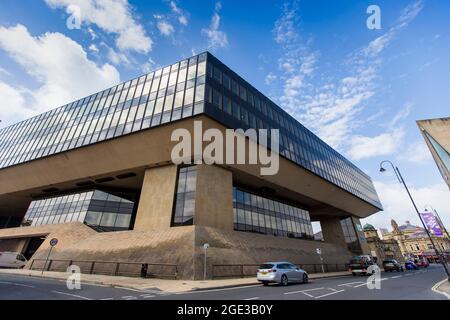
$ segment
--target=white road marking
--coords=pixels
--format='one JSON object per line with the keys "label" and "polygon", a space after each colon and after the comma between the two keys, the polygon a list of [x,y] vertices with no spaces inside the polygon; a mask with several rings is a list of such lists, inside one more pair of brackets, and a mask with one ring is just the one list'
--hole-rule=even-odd
{"label": "white road marking", "polygon": [[114,298],[101,298],[103,299],[99,299],[102,300],[114,300]]}
{"label": "white road marking", "polygon": [[290,294],[303,293],[317,290],[321,290],[325,288],[322,287],[321,288],[317,288],[305,290],[295,291],[283,293],[286,295]]}
{"label": "white road marking", "polygon": [[353,282],[341,284],[337,285],[340,286],[344,286],[355,287],[351,285],[355,284],[364,284],[366,283],[359,281],[355,281],[357,282]]}
{"label": "white road marking", "polygon": [[254,284],[256,285],[251,285],[235,287],[225,288],[210,289],[190,291],[182,292],[173,293],[178,295],[189,294],[202,293],[209,292],[224,291],[240,289],[249,288],[254,287],[261,286],[261,284]]}
{"label": "white road marking", "polygon": [[446,293],[447,292],[440,291],[437,289],[440,285],[448,281],[448,279],[445,279],[435,284],[431,289],[433,292],[438,293],[443,295],[448,299],[450,300],[450,294]]}
{"label": "white road marking", "polygon": [[311,298],[314,298],[314,296],[305,292],[302,292],[303,294]]}
{"label": "white road marking", "polygon": [[141,295],[141,297],[146,298],[151,298],[155,297],[155,295],[151,295],[147,294],[148,295]]}
{"label": "white road marking", "polygon": [[243,299],[244,300],[257,300],[261,298],[259,297],[255,297],[251,298]]}
{"label": "white road marking", "polygon": [[18,283],[4,281],[0,281],[0,284],[6,284],[11,285],[24,287],[31,288],[35,288],[35,286],[29,285]]}
{"label": "white road marking", "polygon": [[331,288],[328,289],[333,290],[333,292],[329,293],[319,296],[315,297],[315,299],[319,299],[323,297],[329,296],[335,294],[345,291],[344,289],[340,290],[336,290]]}
{"label": "white road marking", "polygon": [[362,286],[367,285],[367,283],[364,283],[357,285],[352,288],[357,288]]}
{"label": "white road marking", "polygon": [[60,295],[65,295],[73,297],[78,298],[85,300],[93,300],[90,298],[78,295],[67,293],[56,291],[52,291],[53,293],[62,294]]}
{"label": "white road marking", "polygon": [[136,299],[136,297],[134,296],[122,296],[122,299],[127,299],[125,300],[130,299]]}
{"label": "white road marking", "polygon": [[396,276],[392,276],[391,279],[394,279],[402,277],[403,276],[400,275]]}

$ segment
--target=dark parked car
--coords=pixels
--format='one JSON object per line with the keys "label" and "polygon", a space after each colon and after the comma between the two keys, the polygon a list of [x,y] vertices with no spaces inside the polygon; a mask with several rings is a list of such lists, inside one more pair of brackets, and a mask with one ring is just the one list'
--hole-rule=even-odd
{"label": "dark parked car", "polygon": [[410,261],[406,261],[405,264],[405,269],[410,270],[417,270],[418,268],[418,267],[414,262],[409,260]]}
{"label": "dark parked car", "polygon": [[404,270],[404,269],[403,265],[402,265],[395,260],[394,259],[390,259],[388,260],[384,260],[383,263],[383,268],[385,272],[393,272],[391,271],[403,272]]}
{"label": "dark parked car", "polygon": [[373,257],[369,255],[361,255],[359,256],[354,256],[351,260],[349,266],[349,271],[353,273],[352,274],[353,276],[360,275],[367,275],[368,273],[368,268],[371,266],[376,265],[376,263]]}

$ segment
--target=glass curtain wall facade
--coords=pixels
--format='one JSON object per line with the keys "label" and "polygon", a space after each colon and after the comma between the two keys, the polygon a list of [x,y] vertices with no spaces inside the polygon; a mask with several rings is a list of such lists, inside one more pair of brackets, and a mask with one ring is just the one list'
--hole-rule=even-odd
{"label": "glass curtain wall facade", "polygon": [[231,128],[280,129],[280,154],[290,160],[369,203],[381,209],[381,205],[371,180],[368,176],[288,114],[209,53],[203,53],[121,84],[0,130],[0,169],[124,135],[188,117],[203,113]]}
{"label": "glass curtain wall facade", "polygon": [[118,196],[98,190],[89,191],[38,200],[32,201],[25,216],[25,225],[37,226],[41,225],[66,223],[73,222],[81,222],[99,231],[118,231],[130,229],[134,206],[134,202]]}
{"label": "glass curtain wall facade", "polygon": [[208,55],[206,96],[205,112],[217,120],[232,128],[280,129],[280,155],[292,161],[369,203],[381,209],[382,207],[370,177],[311,132],[281,108],[275,104],[213,56]]}
{"label": "glass curtain wall facade", "polygon": [[[441,163],[438,163],[438,166],[441,173],[445,180],[447,181],[450,177],[447,176],[447,173],[450,173],[450,154],[434,139],[431,135],[426,132],[424,132],[426,138],[432,146],[439,158]],[[444,165],[444,168],[439,167]]]}
{"label": "glass curtain wall facade", "polygon": [[5,217],[0,217],[0,229],[9,228],[13,228],[21,226],[22,218],[18,217],[13,217],[7,216]]}
{"label": "glass curtain wall facade", "polygon": [[344,218],[340,220],[341,225],[345,240],[347,244],[349,250],[355,254],[359,254],[361,253],[361,249],[358,243],[357,234],[356,234],[354,225],[351,218],[349,216],[348,218]]}
{"label": "glass curtain wall facade", "polygon": [[127,82],[79,100],[0,130],[0,169],[43,157],[91,144],[187,117],[203,112],[203,105],[205,85],[206,59],[207,53],[203,53]]}
{"label": "glass curtain wall facade", "polygon": [[195,208],[195,202],[197,174],[197,170],[196,166],[190,166],[188,167],[181,167],[179,170],[177,184],[177,189],[175,199],[174,213],[173,214],[172,226],[180,226],[193,225],[194,214]]}
{"label": "glass curtain wall facade", "polygon": [[314,240],[314,236],[310,218],[309,212],[292,205],[275,200],[246,191],[238,187],[233,187],[233,194],[234,230],[242,231],[294,238]]}

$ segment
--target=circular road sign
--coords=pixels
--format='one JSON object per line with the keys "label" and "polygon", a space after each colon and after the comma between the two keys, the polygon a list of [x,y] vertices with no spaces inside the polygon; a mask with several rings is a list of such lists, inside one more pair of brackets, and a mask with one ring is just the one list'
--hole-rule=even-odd
{"label": "circular road sign", "polygon": [[53,247],[57,245],[58,241],[58,239],[54,238],[50,240],[50,245]]}

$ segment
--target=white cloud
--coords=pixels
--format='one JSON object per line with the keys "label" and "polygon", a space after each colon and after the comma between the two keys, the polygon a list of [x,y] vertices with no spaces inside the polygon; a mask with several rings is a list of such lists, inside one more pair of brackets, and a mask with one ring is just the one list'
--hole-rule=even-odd
{"label": "white cloud", "polygon": [[352,159],[359,160],[369,158],[376,156],[389,155],[395,152],[398,148],[404,136],[404,130],[401,128],[391,132],[387,132],[373,137],[359,136],[355,136],[351,138],[350,144],[350,148],[348,151],[348,153]]}
{"label": "white cloud", "polygon": [[386,126],[386,132],[370,137],[367,136],[357,135],[351,137],[349,143],[349,148],[347,152],[352,159],[357,160],[365,159],[373,157],[390,155],[396,152],[402,144],[405,133],[405,129],[400,123],[408,117],[412,108],[412,103],[408,102],[405,106],[396,113]]}
{"label": "white cloud", "polygon": [[[70,101],[111,86],[120,81],[120,76],[117,70],[109,64],[98,66],[87,58],[87,54],[79,44],[62,34],[49,32],[34,38],[23,24],[8,28],[0,27],[0,47],[28,73],[39,85],[38,89],[28,91],[27,104],[26,108],[31,110],[35,113],[44,111],[61,105]],[[10,90],[11,88],[3,87],[3,93],[8,97],[13,97],[16,105],[21,106],[21,99]],[[8,101],[8,98],[0,97],[0,101]]]}
{"label": "white cloud", "polygon": [[174,31],[174,27],[168,22],[163,20],[164,21],[159,21],[157,24],[157,26],[161,34],[165,36],[170,36],[172,35]]}
{"label": "white cloud", "polygon": [[265,83],[268,85],[272,84],[277,78],[277,77],[274,73],[270,72],[266,77],[265,79]]}
{"label": "white cloud", "polygon": [[78,6],[80,9],[80,17],[83,24],[95,24],[105,32],[117,35],[116,42],[117,49],[135,51],[141,53],[148,53],[152,48],[153,42],[151,38],[147,36],[143,26],[137,22],[133,16],[133,11],[127,0],[44,0],[51,8],[63,8],[67,9],[70,6]]}
{"label": "white cloud", "polygon": [[121,52],[118,52],[112,48],[107,46],[106,44],[102,44],[107,48],[107,57],[109,61],[115,65],[119,65],[123,64],[126,65],[130,65],[131,63],[127,55]]}
{"label": "white cloud", "polygon": [[[400,132],[393,132],[392,128],[385,133],[376,134],[373,138],[359,136],[352,140],[353,133],[370,119],[370,114],[364,118],[360,117],[362,111],[367,109],[369,100],[376,95],[379,69],[383,60],[381,55],[397,34],[411,22],[422,9],[422,2],[418,1],[403,10],[394,26],[364,47],[348,56],[348,61],[344,61],[341,66],[346,70],[342,76],[329,75],[322,73],[318,74],[316,65],[320,55],[311,49],[312,39],[304,39],[300,32],[299,0],[285,5],[281,16],[277,21],[273,30],[275,42],[279,44],[282,54],[278,61],[279,79],[284,90],[278,94],[280,104],[300,121],[307,124],[312,130],[333,147],[343,149],[351,147],[354,155],[361,156],[358,146],[378,145],[380,141],[387,140],[389,135],[397,139],[401,136]],[[384,148],[383,153],[394,148]],[[392,122],[400,122],[395,118]]]}
{"label": "white cloud", "polygon": [[1,67],[0,68],[0,75],[4,75],[9,76],[11,75],[8,71]]}
{"label": "white cloud", "polygon": [[413,105],[411,102],[407,102],[399,112],[397,112],[395,116],[388,122],[387,127],[388,129],[392,129],[396,127],[404,120],[410,115]]}
{"label": "white cloud", "polygon": [[98,53],[99,51],[98,47],[94,44],[92,44],[89,46],[89,50],[95,53]]}
{"label": "white cloud", "polygon": [[[401,224],[408,220],[417,225],[420,224],[417,214],[404,188],[400,183],[396,183],[397,179],[393,176],[393,182],[389,183],[375,181],[374,183],[384,208],[384,212],[380,212],[363,220],[363,223],[370,223],[377,227],[390,227],[390,222],[392,218]],[[419,188],[415,186],[408,185],[411,193],[420,211],[424,212],[424,206],[431,205],[437,210],[445,225],[450,225],[450,200],[448,187],[443,183],[439,183]],[[402,172],[407,183],[409,178]]]}
{"label": "white cloud", "polygon": [[181,25],[186,26],[188,25],[188,14],[183,10],[179,7],[177,5],[175,1],[170,1],[170,5],[172,12],[178,16],[178,20]]}
{"label": "white cloud", "polygon": [[207,28],[202,29],[202,34],[205,34],[208,40],[208,47],[212,49],[223,48],[228,46],[228,41],[227,34],[220,30],[220,24],[221,18],[219,14],[222,6],[220,2],[217,2],[215,6],[214,14],[213,14],[210,26]]}
{"label": "white cloud", "polygon": [[93,41],[96,40],[98,36],[97,35],[94,30],[90,27],[89,26],[87,30],[90,36],[91,36],[91,40]]}
{"label": "white cloud", "polygon": [[414,164],[433,163],[433,159],[429,150],[424,140],[418,141],[408,144],[406,151],[399,154],[398,159],[404,161],[414,163]]}
{"label": "white cloud", "polygon": [[143,64],[142,71],[145,73],[149,73],[155,70],[156,68],[157,70],[155,61],[151,58],[149,58],[146,63]]}
{"label": "white cloud", "polygon": [[13,87],[6,83],[0,81],[0,115],[1,125],[4,126],[16,122],[17,119],[21,119],[29,117],[33,114],[33,110],[27,107],[25,96],[26,92],[23,90]]}

